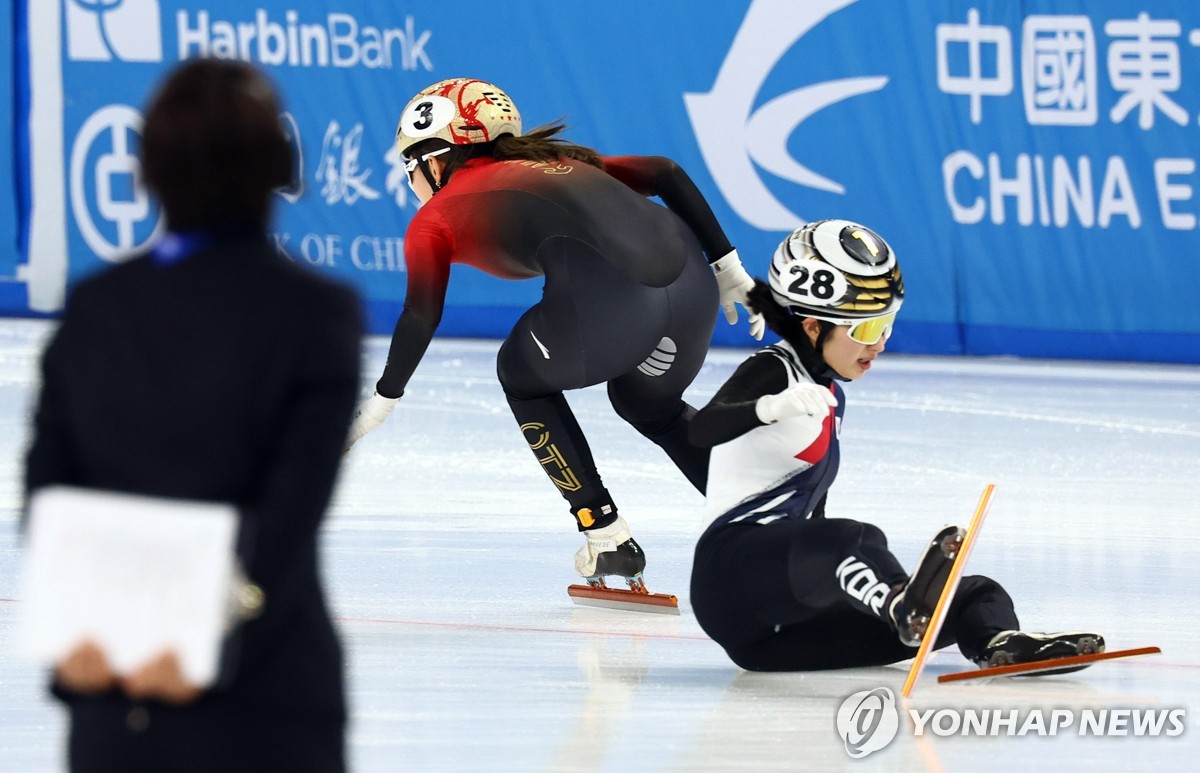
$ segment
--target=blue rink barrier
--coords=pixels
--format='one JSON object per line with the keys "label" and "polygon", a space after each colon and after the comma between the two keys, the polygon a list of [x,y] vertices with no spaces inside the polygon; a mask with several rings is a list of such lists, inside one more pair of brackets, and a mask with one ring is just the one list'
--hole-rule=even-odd
{"label": "blue rink barrier", "polygon": [[[0,260],[0,314],[55,315],[72,283],[152,242],[162,231],[161,217],[136,182],[141,111],[154,84],[181,59],[202,55],[246,59],[265,69],[280,86],[287,111],[281,118],[297,150],[303,194],[279,199],[275,238],[297,261],[356,286],[365,300],[373,333],[390,333],[405,294],[404,232],[417,207],[391,145],[398,113],[411,95],[431,81],[466,75],[500,83],[518,104],[529,127],[566,117],[570,138],[605,153],[667,155],[685,167],[703,190],[751,273],[764,276],[771,251],[788,232],[811,219],[842,217],[865,223],[886,237],[901,258],[908,294],[890,349],[907,352],[1200,363],[1200,287],[1196,150],[1200,145],[1200,3],[1163,0],[1141,7],[1118,0],[949,1],[901,4],[892,0],[755,0],[695,6],[682,0],[564,4],[541,0],[508,3],[500,15],[491,1],[461,0],[449,15],[428,4],[337,0],[244,3],[237,0],[7,0],[0,31],[6,47],[3,97],[16,107],[12,151],[0,169],[0,184],[13,192],[0,207],[0,231],[9,247]],[[468,269],[455,270],[440,335],[500,337],[541,292],[538,282],[504,282]],[[744,329],[717,322],[714,343],[753,347]],[[472,14],[488,23],[463,25]]]}

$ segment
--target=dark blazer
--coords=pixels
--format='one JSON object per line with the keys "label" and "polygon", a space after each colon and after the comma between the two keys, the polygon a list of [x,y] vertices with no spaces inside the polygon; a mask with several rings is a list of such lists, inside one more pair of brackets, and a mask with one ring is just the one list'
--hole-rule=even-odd
{"label": "dark blazer", "polygon": [[[60,325],[43,354],[41,390],[26,470],[26,492],[56,483],[156,496],[234,503],[243,521],[242,558],[247,575],[266,593],[262,616],[238,628],[222,680],[193,706],[198,709],[232,706],[253,716],[290,715],[345,720],[342,653],[323,598],[318,572],[318,529],[330,499],[359,385],[361,315],[356,294],[280,257],[264,237],[226,240],[171,264],[143,255],[83,280],[71,292]],[[86,700],[56,689],[67,703],[111,704],[120,711],[129,705],[120,692]]]}

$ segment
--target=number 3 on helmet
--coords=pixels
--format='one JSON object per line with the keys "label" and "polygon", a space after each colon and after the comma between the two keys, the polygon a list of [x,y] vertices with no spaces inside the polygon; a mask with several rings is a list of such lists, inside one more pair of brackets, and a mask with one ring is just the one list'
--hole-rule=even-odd
{"label": "number 3 on helmet", "polygon": [[506,93],[492,84],[473,79],[457,78],[442,81],[425,88],[410,100],[400,117],[396,138],[397,151],[403,156],[411,146],[428,139],[437,138],[454,145],[477,144],[492,141],[504,134],[521,136],[522,122],[518,110]]}
{"label": "number 3 on helmet", "polygon": [[825,320],[839,324],[858,323],[851,328],[871,328],[861,322],[886,318],[888,328],[904,299],[903,279],[894,252],[880,236],[864,226],[845,220],[830,219],[811,222],[793,232],[777,247],[770,266],[769,283],[774,299],[793,314]]}

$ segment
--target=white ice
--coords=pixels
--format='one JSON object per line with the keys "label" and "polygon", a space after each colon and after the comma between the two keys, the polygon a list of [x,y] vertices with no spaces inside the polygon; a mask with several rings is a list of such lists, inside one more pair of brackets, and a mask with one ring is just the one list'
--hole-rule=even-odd
{"label": "white ice", "polygon": [[[851,759],[834,724],[839,705],[854,692],[885,686],[898,695],[910,664],[819,673],[761,674],[742,672],[699,630],[687,600],[692,545],[702,526],[703,502],[656,448],[615,417],[601,388],[569,395],[607,484],[649,557],[648,586],[680,597],[680,617],[574,607],[565,595],[579,538],[563,502],[535,463],[507,409],[493,372],[497,342],[437,339],[391,420],[352,449],[323,536],[324,572],[348,656],[351,695],[350,759],[353,771],[476,770],[865,770],[1195,770],[1200,753],[1200,604],[1195,579],[1200,553],[1200,367],[886,355],[866,378],[849,386],[841,475],[830,497],[829,512],[882,526],[902,562],[914,562],[923,541],[945,522],[967,522],[986,483],[997,484],[995,502],[970,560],[969,572],[992,575],[1009,589],[1026,629],[1097,629],[1112,649],[1159,645],[1162,655],[1109,663],[1063,677],[939,685],[936,676],[971,667],[953,648],[934,656],[904,710],[961,709],[1071,712],[1077,724],[1048,738],[1033,728],[1024,736],[915,735],[905,712],[894,743],[862,759]],[[40,350],[50,323],[7,320],[0,326],[0,769],[24,772],[61,770],[64,713],[45,696],[45,675],[12,655],[12,628],[16,610],[21,463]],[[1083,711],[1185,709],[1185,731],[1178,737],[1116,736],[1078,735]],[[687,396],[698,405],[706,400],[749,350],[715,350]],[[381,371],[387,341],[373,337],[364,346],[364,391]]]}

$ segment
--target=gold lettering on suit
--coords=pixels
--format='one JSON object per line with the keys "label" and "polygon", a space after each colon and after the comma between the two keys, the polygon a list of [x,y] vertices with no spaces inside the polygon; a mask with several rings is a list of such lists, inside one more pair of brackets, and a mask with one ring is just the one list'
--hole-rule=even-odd
{"label": "gold lettering on suit", "polygon": [[520,429],[534,454],[556,486],[565,491],[576,491],[582,488],[582,485],[555,444],[550,441],[550,433],[545,430],[545,425],[539,422],[532,422],[521,425]]}

